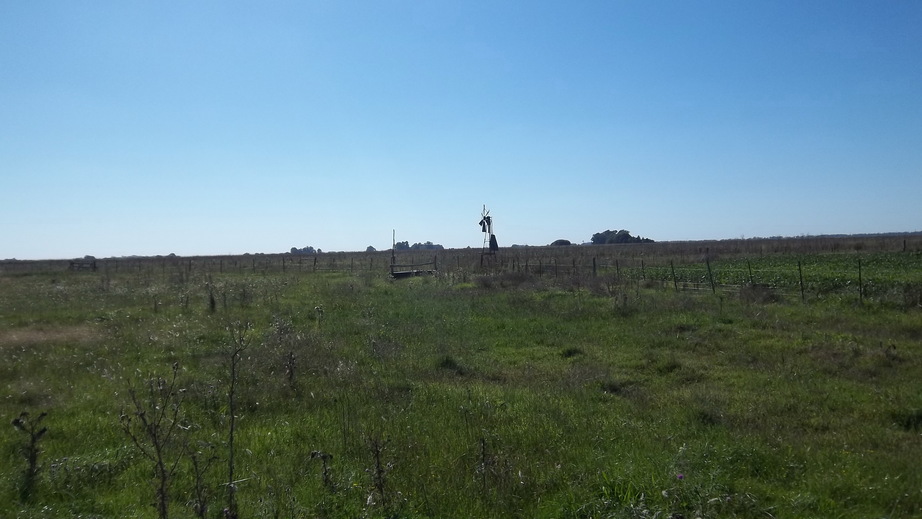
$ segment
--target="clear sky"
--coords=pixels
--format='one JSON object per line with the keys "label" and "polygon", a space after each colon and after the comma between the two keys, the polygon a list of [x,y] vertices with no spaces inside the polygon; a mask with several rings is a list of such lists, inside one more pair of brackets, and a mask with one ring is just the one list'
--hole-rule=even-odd
{"label": "clear sky", "polygon": [[484,204],[492,211],[499,245],[545,245],[560,238],[582,243],[599,231],[623,229],[658,241],[922,230],[922,3],[916,0],[870,1],[543,1],[339,0],[259,1],[7,1],[0,1],[0,258],[30,259],[162,254],[195,255],[283,252],[308,245],[328,251],[390,248],[393,229],[398,241],[439,243],[447,247],[481,247],[480,214]]}

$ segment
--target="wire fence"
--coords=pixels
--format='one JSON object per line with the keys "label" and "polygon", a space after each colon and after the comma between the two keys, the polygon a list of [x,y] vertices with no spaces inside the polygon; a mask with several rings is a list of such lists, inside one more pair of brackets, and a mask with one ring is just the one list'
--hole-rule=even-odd
{"label": "wire fence", "polygon": [[545,247],[514,247],[500,250],[497,254],[485,254],[479,249],[384,251],[353,253],[291,254],[260,254],[236,256],[179,257],[175,256],[33,261],[0,261],[0,274],[48,273],[53,275],[98,273],[191,278],[197,275],[243,275],[278,273],[302,274],[331,272],[387,276],[401,265],[433,265],[431,272],[465,277],[505,275],[509,273],[568,282],[598,278],[613,282],[644,283],[678,291],[738,292],[758,290],[807,302],[814,299],[838,296],[894,301],[916,306],[922,305],[922,236],[879,238],[862,240],[846,239],[735,240],[726,242],[680,242],[599,246]]}

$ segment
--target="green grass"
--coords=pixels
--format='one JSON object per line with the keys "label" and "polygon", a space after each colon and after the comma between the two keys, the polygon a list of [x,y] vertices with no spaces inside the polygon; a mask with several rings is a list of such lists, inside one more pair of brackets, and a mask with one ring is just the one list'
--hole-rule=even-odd
{"label": "green grass", "polygon": [[[480,277],[474,273],[391,281],[382,274],[301,272],[203,273],[178,269],[0,275],[0,417],[8,424],[23,411],[47,413],[37,484],[29,496],[21,496],[25,435],[10,425],[0,429],[0,517],[155,517],[152,468],[120,428],[119,416],[131,409],[127,391],[179,363],[184,433],[174,448],[184,450],[171,485],[171,516],[191,518],[194,480],[190,453],[214,460],[201,472],[211,517],[220,517],[226,498],[230,337],[227,328],[245,320],[251,326],[238,380],[235,456],[240,517],[776,517],[910,517],[922,514],[922,395],[917,382],[922,379],[922,311],[899,291],[918,282],[918,260],[910,254],[868,255],[865,282],[888,286],[858,302],[847,288],[813,292],[806,305],[798,297],[754,297],[725,292],[675,292],[671,286],[600,274],[598,278],[542,278],[520,273]],[[766,271],[771,260],[829,278],[855,255],[753,259],[752,269]],[[711,263],[716,274],[745,267],[744,260]]]}

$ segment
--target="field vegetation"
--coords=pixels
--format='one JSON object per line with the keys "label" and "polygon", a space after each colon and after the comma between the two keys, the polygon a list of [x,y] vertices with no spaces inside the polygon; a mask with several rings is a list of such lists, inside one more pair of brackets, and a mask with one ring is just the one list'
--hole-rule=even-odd
{"label": "field vegetation", "polygon": [[922,509],[922,253],[916,245],[826,241],[812,244],[641,244],[583,247],[506,249],[482,261],[478,251],[437,250],[438,275],[396,280],[388,278],[390,252],[296,258],[284,256],[99,260],[93,269],[70,271],[67,262],[7,262],[0,265],[0,394],[0,517],[372,517],[672,518],[715,517],[919,517]]}

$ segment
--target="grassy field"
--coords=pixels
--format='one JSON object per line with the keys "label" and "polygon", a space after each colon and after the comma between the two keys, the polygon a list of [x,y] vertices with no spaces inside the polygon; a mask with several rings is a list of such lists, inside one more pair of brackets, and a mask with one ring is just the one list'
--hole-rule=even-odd
{"label": "grassy field", "polygon": [[639,261],[579,258],[581,247],[548,259],[528,259],[525,252],[483,270],[445,253],[438,276],[388,280],[386,256],[359,256],[337,272],[295,262],[261,270],[253,258],[202,269],[182,260],[73,272],[47,265],[0,270],[0,416],[7,425],[0,429],[0,517],[225,517],[225,510],[240,517],[555,517],[567,518],[818,517],[919,517],[922,513],[922,253],[910,251],[770,252],[714,255],[704,264],[697,249]]}

